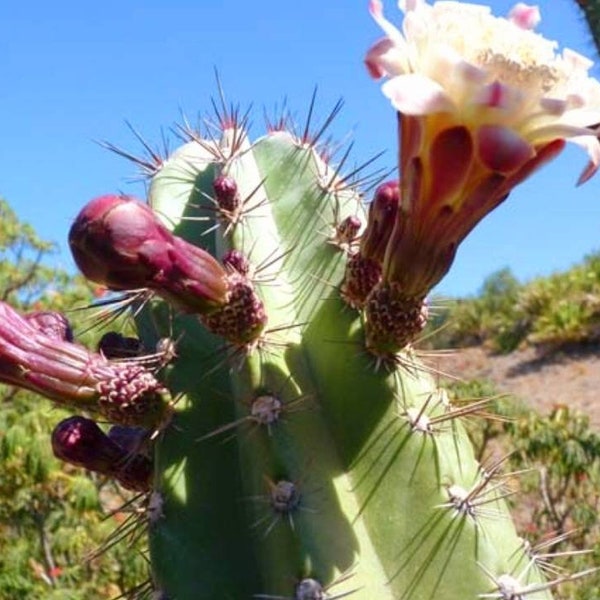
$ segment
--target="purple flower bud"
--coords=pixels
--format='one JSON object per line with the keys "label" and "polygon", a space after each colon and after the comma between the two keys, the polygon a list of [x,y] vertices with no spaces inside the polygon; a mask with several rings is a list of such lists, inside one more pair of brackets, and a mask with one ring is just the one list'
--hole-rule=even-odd
{"label": "purple flower bud", "polygon": [[53,451],[56,457],[66,462],[117,479],[125,488],[136,491],[146,491],[150,489],[153,469],[152,462],[147,456],[133,453],[119,445],[103,432],[93,420],[78,416],[73,416],[60,422],[53,430],[51,440]]}
{"label": "purple flower bud", "polygon": [[93,420],[78,416],[73,416],[62,421],[54,428],[51,438],[52,448],[56,457],[68,463],[107,475],[112,473],[116,466],[122,461],[125,455],[125,451],[108,437]]}
{"label": "purple flower bud", "polygon": [[116,332],[111,331],[104,334],[101,338],[98,344],[98,352],[110,359],[124,359],[138,357],[144,355],[144,347],[141,341],[137,338],[124,336]]}
{"label": "purple flower bud", "polygon": [[237,184],[233,178],[225,175],[219,175],[213,182],[213,188],[215,195],[215,200],[219,208],[230,213],[235,213],[239,208],[241,204],[241,199],[239,193]]}
{"label": "purple flower bud", "polygon": [[73,333],[69,322],[63,314],[55,311],[36,311],[22,315],[27,322],[50,338],[73,342]]}
{"label": "purple flower bud", "polygon": [[400,191],[399,182],[395,180],[384,183],[376,189],[372,203],[370,204],[367,225],[361,239],[360,252],[363,257],[382,263],[384,258],[388,242],[395,224],[399,208],[400,198]]}
{"label": "purple flower bud", "polygon": [[246,256],[240,251],[236,249],[231,249],[223,255],[222,262],[225,267],[245,277],[249,276],[251,268],[250,264]]}
{"label": "purple flower bud", "polygon": [[128,196],[105,195],[97,198],[88,203],[78,215],[69,232],[69,243],[77,266],[88,279],[114,290],[129,290],[141,288],[150,288],[185,312],[207,313],[226,303],[228,298],[228,288],[225,269],[210,254],[174,235],[162,224],[149,206]]}

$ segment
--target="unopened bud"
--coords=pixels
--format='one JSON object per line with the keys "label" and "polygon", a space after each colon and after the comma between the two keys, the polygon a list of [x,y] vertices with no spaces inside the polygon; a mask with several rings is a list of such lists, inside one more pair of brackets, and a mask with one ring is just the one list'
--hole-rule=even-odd
{"label": "unopened bud", "polygon": [[93,420],[78,416],[73,416],[62,421],[53,429],[51,440],[54,455],[61,460],[86,469],[108,475],[122,459],[124,455],[123,450],[116,444],[110,440]]}
{"label": "unopened bud", "polygon": [[224,175],[219,175],[213,182],[213,188],[215,195],[215,200],[219,208],[230,213],[235,213],[239,208],[241,204],[241,200],[236,181],[231,177]]}
{"label": "unopened bud", "polygon": [[106,195],[95,199],[88,203],[77,217],[69,232],[69,243],[75,262],[86,278],[114,290],[128,290],[149,288],[185,312],[206,313],[226,303],[228,296],[228,289],[225,270],[209,253],[172,234],[160,221],[148,205],[127,196]]}
{"label": "unopened bud", "polygon": [[146,456],[135,454],[123,448],[104,433],[94,421],[80,416],[73,416],[62,421],[53,429],[51,440],[54,455],[61,460],[80,467],[117,479],[125,488],[137,491],[147,491],[150,487],[152,471],[152,461]]}
{"label": "unopened bud", "polygon": [[376,189],[373,200],[369,208],[368,219],[366,228],[361,239],[360,252],[363,257],[382,263],[385,255],[386,248],[396,221],[400,200],[400,189],[398,181],[390,181],[381,185]]}
{"label": "unopened bud", "polygon": [[230,269],[245,277],[249,276],[251,269],[250,263],[245,255],[240,251],[236,249],[232,249],[225,253],[222,259],[222,262],[225,267]]}

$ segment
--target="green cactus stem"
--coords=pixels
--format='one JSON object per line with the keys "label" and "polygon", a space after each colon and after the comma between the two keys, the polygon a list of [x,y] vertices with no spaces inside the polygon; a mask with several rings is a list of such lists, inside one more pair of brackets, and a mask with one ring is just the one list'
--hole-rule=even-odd
{"label": "green cactus stem", "polygon": [[[382,296],[381,285],[359,301],[348,300],[348,264],[360,253],[380,264],[388,225],[385,215],[399,202],[397,182],[379,188],[374,204],[366,212],[362,194],[325,161],[315,140],[283,130],[272,131],[252,144],[234,114],[221,115],[221,139],[189,132],[188,141],[157,168],[149,187],[149,205],[170,234],[168,244],[185,248],[194,244],[218,260],[228,292],[220,308],[173,312],[167,302],[171,295],[152,283],[156,295],[136,316],[145,348],[168,336],[177,340],[177,357],[163,372],[164,382],[177,401],[172,419],[156,439],[153,499],[160,508],[148,522],[152,572],[157,591],[172,600],[226,598],[315,599],[351,597],[359,600],[516,598],[514,590],[527,589],[527,600],[550,599],[549,585],[514,530],[504,499],[511,491],[499,465],[478,465],[460,419],[481,409],[481,404],[453,407],[409,345],[427,319],[422,296],[406,314],[403,341],[384,342],[398,327],[386,312],[393,301]],[[382,316],[377,348],[372,345],[374,293]],[[108,264],[114,273],[122,269],[112,255]],[[77,246],[88,247],[84,234]]]}

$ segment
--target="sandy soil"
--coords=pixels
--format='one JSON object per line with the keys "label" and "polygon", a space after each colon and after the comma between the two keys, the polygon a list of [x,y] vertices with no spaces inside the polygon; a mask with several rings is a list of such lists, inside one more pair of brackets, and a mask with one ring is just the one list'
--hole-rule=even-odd
{"label": "sandy soil", "polygon": [[596,345],[542,353],[532,348],[516,351],[508,355],[494,355],[479,347],[457,350],[448,355],[437,357],[432,361],[439,370],[465,380],[476,378],[486,379],[494,383],[499,392],[513,394],[542,412],[549,412],[555,405],[564,404],[589,415],[591,425],[600,431],[600,346]]}

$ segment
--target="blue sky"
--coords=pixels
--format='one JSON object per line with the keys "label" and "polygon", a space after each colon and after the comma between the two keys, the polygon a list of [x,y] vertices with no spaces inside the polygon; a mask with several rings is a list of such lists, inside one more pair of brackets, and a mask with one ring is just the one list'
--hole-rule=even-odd
{"label": "blue sky", "polygon": [[[272,111],[286,96],[289,106],[303,116],[315,84],[319,89],[319,105],[324,115],[341,96],[345,106],[332,131],[337,138],[353,137],[355,162],[363,162],[379,151],[387,150],[379,165],[392,167],[396,150],[395,117],[378,84],[369,79],[361,62],[365,51],[381,34],[367,13],[367,0],[303,0],[299,1],[185,0],[106,0],[99,2],[25,0],[0,6],[0,73],[3,83],[0,93],[0,193],[41,235],[62,245],[57,260],[64,268],[74,268],[65,241],[71,221],[85,201],[108,192],[143,193],[141,186],[129,183],[134,166],[101,148],[94,140],[106,140],[129,149],[138,148],[124,121],[128,121],[154,145],[184,113],[193,119],[209,109],[209,98],[215,93],[214,68],[218,68],[228,98],[244,107],[253,104],[255,124],[261,122],[263,106]],[[566,268],[600,246],[600,176],[578,189],[573,186],[586,160],[585,152],[570,146],[560,158],[524,184],[463,243],[452,270],[436,291],[447,296],[475,293],[486,274],[508,265],[521,279]],[[537,31],[595,59],[595,48],[574,0],[541,0],[542,21]],[[505,15],[514,2],[499,0],[491,2],[495,14]],[[397,14],[394,2],[387,0],[387,15]]]}

